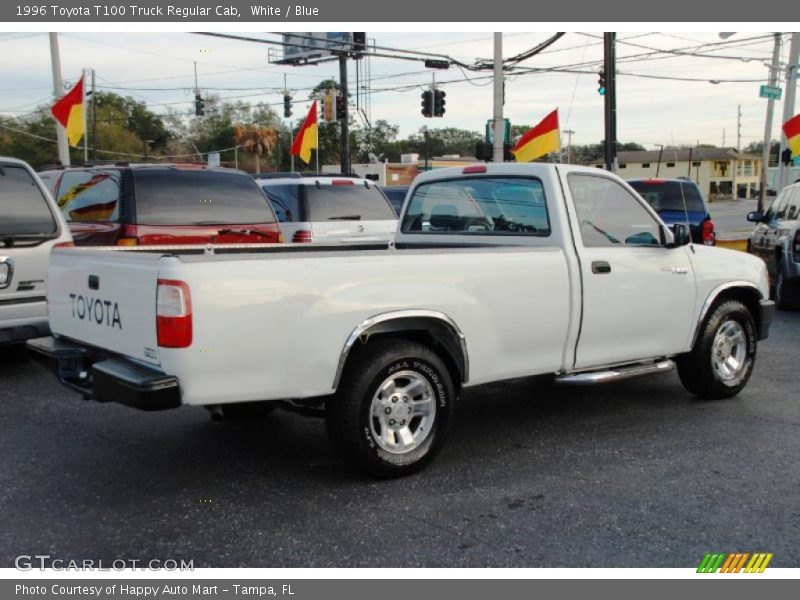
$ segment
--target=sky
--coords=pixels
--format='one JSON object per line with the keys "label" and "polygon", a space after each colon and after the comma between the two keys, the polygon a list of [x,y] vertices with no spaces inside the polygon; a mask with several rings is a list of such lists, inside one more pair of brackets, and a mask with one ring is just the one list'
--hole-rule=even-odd
{"label": "sky", "polygon": [[[645,32],[618,33],[617,57],[619,74],[617,85],[618,139],[622,142],[638,142],[651,149],[660,144],[712,144],[737,146],[737,112],[741,105],[741,147],[762,139],[767,101],[759,97],[759,85],[766,83],[773,44],[772,33],[738,32],[723,41],[718,33]],[[270,64],[269,53],[280,52],[279,46],[210,37],[183,32],[161,33],[64,33],[59,34],[63,79],[74,82],[82,68],[94,68],[99,89],[132,96],[157,113],[173,110],[193,115],[195,61],[201,92],[251,103],[267,102],[281,113],[283,80],[297,101],[294,118],[304,116],[309,90],[325,78],[338,78],[338,62],[298,67]],[[360,88],[370,88],[367,116],[371,122],[382,119],[399,126],[402,138],[422,128],[457,127],[482,132],[493,111],[491,71],[431,70],[418,61],[374,57],[358,65]],[[573,144],[599,143],[603,136],[603,98],[597,92],[597,73],[603,55],[602,34],[569,32],[544,51],[519,65],[529,69],[556,68],[592,63],[580,68],[589,74],[543,72],[507,76],[504,113],[515,124],[533,125],[557,107],[562,131],[573,130]],[[0,47],[6,58],[0,65],[0,114],[19,117],[52,100],[52,77],[48,33],[0,33]],[[467,64],[493,57],[492,33],[475,31],[467,33],[367,33],[377,46],[446,55]],[[420,113],[420,92],[432,82],[433,76],[447,94],[445,117],[427,120]],[[504,33],[503,53],[506,58],[532,48],[553,34],[516,32]],[[779,137],[782,105],[777,102],[773,138]],[[356,77],[356,61],[349,61],[351,91]],[[279,40],[279,36],[266,33],[245,34],[267,40]],[[788,53],[788,37],[783,37],[782,60]],[[653,53],[653,48],[671,50],[672,54]],[[682,81],[662,78],[692,78],[700,81]]]}

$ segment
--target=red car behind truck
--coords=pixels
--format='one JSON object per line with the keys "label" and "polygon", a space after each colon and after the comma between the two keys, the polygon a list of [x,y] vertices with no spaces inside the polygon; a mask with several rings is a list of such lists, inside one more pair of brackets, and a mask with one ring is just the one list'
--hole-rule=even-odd
{"label": "red car behind truck", "polygon": [[61,170],[53,184],[53,193],[58,206],[68,223],[76,245],[161,245],[221,243],[281,243],[283,239],[274,212],[260,188],[247,173],[238,170],[206,167],[199,165],[114,163]]}

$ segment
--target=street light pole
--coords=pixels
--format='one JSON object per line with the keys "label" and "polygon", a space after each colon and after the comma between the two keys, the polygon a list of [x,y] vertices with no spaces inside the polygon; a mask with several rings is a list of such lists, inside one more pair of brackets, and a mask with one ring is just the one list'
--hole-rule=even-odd
{"label": "street light pole", "polygon": [[617,172],[616,133],[616,83],[615,44],[616,34],[612,32],[605,32],[604,37],[604,71],[606,78],[606,89],[604,97],[605,131],[604,149],[605,167],[608,171]]}
{"label": "street light pole", "polygon": [[[49,33],[54,93],[54,97],[56,101],[64,94],[64,90],[61,71],[58,37],[57,33]],[[58,146],[58,151],[60,163],[64,166],[70,166],[70,160],[69,147],[65,130],[58,122],[56,126]]]}
{"label": "street light pole", "polygon": [[503,117],[503,101],[504,91],[503,68],[502,39],[502,33],[494,32],[494,58],[493,87],[493,127],[494,131],[493,142],[493,163],[502,163],[504,159],[504,145],[505,139]]}
{"label": "street light pole", "polygon": [[[770,96],[767,103],[767,108],[765,124],[762,154],[762,166],[760,174],[760,190],[757,210],[763,213],[765,208],[766,196],[768,181],[767,175],[769,164],[771,145],[773,121],[774,109],[774,98]],[[772,59],[769,76],[769,85],[774,88],[777,85],[782,35],[781,33],[775,33]]]}
{"label": "street light pole", "polygon": [[[800,61],[800,33],[794,32],[792,36],[789,54],[786,79],[786,92],[784,101],[783,124],[794,116],[797,78],[798,61]],[[783,153],[787,146],[787,141],[785,135],[782,135],[779,156],[779,186],[775,186],[778,193],[788,184],[788,165],[784,165],[781,160]]]}

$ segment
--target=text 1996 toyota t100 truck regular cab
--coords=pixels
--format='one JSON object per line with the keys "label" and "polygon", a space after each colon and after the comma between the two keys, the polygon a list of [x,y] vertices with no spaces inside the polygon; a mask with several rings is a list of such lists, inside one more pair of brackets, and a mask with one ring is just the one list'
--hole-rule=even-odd
{"label": "text 1996 toyota t100 truck regular cab", "polygon": [[59,249],[52,254],[48,298],[53,337],[30,341],[29,346],[67,385],[88,397],[153,410],[203,404],[217,414],[236,415],[271,401],[289,400],[293,406],[324,406],[331,444],[347,459],[378,477],[411,473],[429,462],[443,443],[458,392],[466,386],[525,376],[553,374],[560,383],[589,384],[668,370],[677,362],[680,379],[691,393],[708,398],[731,397],[741,390],[753,371],[757,340],[766,338],[774,311],[763,261],[742,253],[691,244],[685,225],[669,230],[647,204],[617,176],[596,169],[550,164],[496,164],[437,170],[416,178],[392,247],[312,250],[305,246],[193,249]]}

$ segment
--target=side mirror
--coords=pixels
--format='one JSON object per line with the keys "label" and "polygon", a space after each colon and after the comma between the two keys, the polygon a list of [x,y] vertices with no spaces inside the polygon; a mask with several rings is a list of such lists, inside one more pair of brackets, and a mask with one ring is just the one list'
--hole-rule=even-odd
{"label": "side mirror", "polygon": [[764,221],[764,214],[759,211],[754,211],[747,214],[747,221],[756,223]]}
{"label": "side mirror", "polygon": [[691,242],[691,234],[689,226],[685,223],[675,223],[671,228],[674,240],[673,247],[679,247],[687,245]]}

